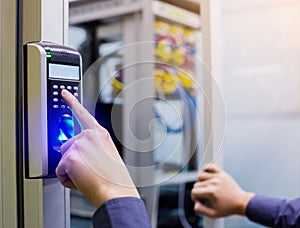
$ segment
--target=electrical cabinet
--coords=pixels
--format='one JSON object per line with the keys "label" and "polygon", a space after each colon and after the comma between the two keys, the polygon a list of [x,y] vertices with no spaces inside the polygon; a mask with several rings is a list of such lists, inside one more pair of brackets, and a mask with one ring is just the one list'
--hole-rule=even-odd
{"label": "electrical cabinet", "polygon": [[[146,204],[153,226],[157,225],[160,186],[165,186],[184,182],[188,183],[194,181],[200,164],[205,161],[212,161],[215,156],[203,156],[206,145],[212,143],[211,110],[205,111],[213,100],[209,71],[212,66],[212,57],[210,47],[203,48],[203,45],[211,45],[210,17],[215,14],[210,9],[211,1],[202,1],[200,14],[200,2],[195,0],[177,1],[172,0],[164,1],[135,0],[129,1],[115,0],[113,1],[75,1],[70,3],[70,44],[80,51],[83,58],[83,104],[110,133],[130,172]],[[71,211],[74,216],[90,217],[95,209],[91,207],[88,213],[81,210],[79,204],[86,204],[77,192],[72,192],[71,197]],[[208,147],[207,154],[213,153],[212,145]],[[210,10],[204,14],[208,18],[203,18],[202,10]]]}

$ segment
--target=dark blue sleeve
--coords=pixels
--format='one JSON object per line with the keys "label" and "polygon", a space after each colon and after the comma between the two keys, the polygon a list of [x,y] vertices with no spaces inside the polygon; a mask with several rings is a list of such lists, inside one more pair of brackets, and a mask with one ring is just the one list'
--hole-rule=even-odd
{"label": "dark blue sleeve", "polygon": [[284,228],[300,228],[300,198],[292,200],[279,199],[270,197],[262,196],[256,196],[250,200],[246,209],[246,215],[250,220],[255,222],[269,227]]}
{"label": "dark blue sleeve", "polygon": [[145,207],[144,202],[140,199],[132,197],[124,197],[122,198],[118,198],[110,200],[106,202],[97,210],[93,216],[93,224],[94,228],[135,228],[149,228],[151,227]]}

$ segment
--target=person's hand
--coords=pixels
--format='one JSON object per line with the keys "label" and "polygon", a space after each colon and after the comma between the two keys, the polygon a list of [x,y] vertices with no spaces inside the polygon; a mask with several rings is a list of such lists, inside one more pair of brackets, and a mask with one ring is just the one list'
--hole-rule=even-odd
{"label": "person's hand", "polygon": [[233,178],[228,174],[212,165],[209,165],[199,172],[197,180],[198,180],[194,185],[191,196],[193,201],[195,202],[194,211],[197,213],[202,214],[209,217],[214,218],[222,217],[235,214],[245,215],[246,208],[251,198],[254,197],[254,193],[250,193],[243,190],[241,188]]}
{"label": "person's hand", "polygon": [[134,185],[126,167],[121,158],[107,130],[100,126],[94,118],[77,100],[73,95],[66,90],[62,90],[62,96],[65,101],[71,108],[84,130],[79,134],[75,136],[61,146],[60,150],[62,157],[56,169],[56,173],[59,180],[65,187],[73,189],[78,189],[94,206],[98,207],[108,200],[121,197],[140,197]]}

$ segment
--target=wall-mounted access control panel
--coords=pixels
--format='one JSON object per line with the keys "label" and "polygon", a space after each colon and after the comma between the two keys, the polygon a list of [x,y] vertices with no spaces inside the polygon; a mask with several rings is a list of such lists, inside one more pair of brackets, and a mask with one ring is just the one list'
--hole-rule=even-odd
{"label": "wall-mounted access control panel", "polygon": [[73,136],[79,128],[70,108],[64,101],[61,96],[62,89],[68,89],[80,102],[82,99],[82,86],[81,82],[82,74],[82,62],[80,54],[75,50],[69,47],[47,42],[32,42],[24,45],[24,121],[25,125],[24,129],[25,133],[25,174],[26,178],[37,178],[56,177],[55,170],[61,157],[60,150],[60,146]]}

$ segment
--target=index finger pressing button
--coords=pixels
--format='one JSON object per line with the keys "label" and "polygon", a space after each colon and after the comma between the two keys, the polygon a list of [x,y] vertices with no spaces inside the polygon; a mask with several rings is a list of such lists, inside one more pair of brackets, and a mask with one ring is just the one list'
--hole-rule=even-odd
{"label": "index finger pressing button", "polygon": [[99,126],[98,122],[94,119],[94,118],[78,101],[70,92],[66,90],[62,90],[62,96],[65,101],[71,108],[77,119],[84,129],[92,129],[96,127],[97,125]]}

